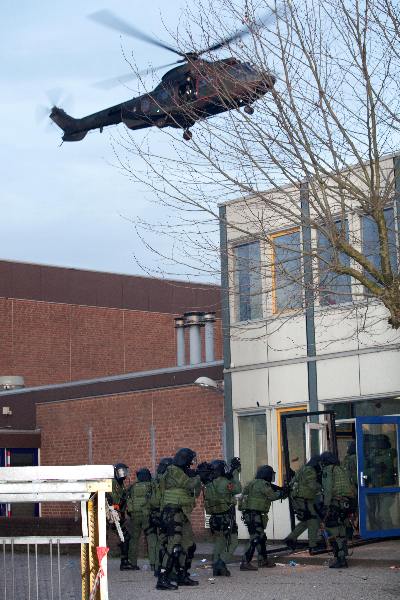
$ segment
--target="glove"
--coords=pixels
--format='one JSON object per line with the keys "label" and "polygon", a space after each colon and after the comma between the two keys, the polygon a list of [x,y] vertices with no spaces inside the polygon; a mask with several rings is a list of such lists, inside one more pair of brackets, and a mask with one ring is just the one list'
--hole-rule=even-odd
{"label": "glove", "polygon": [[210,479],[210,467],[209,463],[205,461],[205,462],[200,463],[197,467],[197,471],[196,471],[200,478],[203,484],[209,483]]}
{"label": "glove", "polygon": [[240,471],[241,467],[241,462],[239,457],[233,457],[230,463],[230,466],[232,471],[236,470]]}
{"label": "glove", "polygon": [[188,477],[193,478],[197,476],[198,475],[197,470],[192,469],[188,468],[185,472]]}

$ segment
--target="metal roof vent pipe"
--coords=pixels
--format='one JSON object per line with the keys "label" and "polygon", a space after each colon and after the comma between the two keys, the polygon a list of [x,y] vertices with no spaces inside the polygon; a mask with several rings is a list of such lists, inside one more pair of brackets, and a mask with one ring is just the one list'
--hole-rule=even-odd
{"label": "metal roof vent pipe", "polygon": [[194,365],[202,363],[201,340],[201,327],[204,326],[204,312],[193,311],[184,313],[185,321],[185,326],[189,328],[190,361],[190,365]]}
{"label": "metal roof vent pipe", "polygon": [[184,317],[176,317],[175,320],[176,338],[177,366],[183,366],[186,364],[185,353],[185,321]]}
{"label": "metal roof vent pipe", "polygon": [[205,362],[213,362],[215,359],[215,347],[214,334],[216,317],[215,316],[215,312],[208,312],[204,314],[205,332]]}
{"label": "metal roof vent pipe", "polygon": [[20,376],[0,376],[0,392],[10,390],[16,389],[25,388],[24,377]]}

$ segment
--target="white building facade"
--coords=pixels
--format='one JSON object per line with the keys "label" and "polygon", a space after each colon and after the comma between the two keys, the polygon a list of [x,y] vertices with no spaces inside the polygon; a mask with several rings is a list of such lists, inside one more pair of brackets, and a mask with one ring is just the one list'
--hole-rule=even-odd
{"label": "white building facade", "polygon": [[[247,198],[229,202],[220,207],[224,324],[225,380],[228,454],[240,455],[242,462],[242,479],[246,482],[254,476],[257,466],[267,463],[274,467],[277,484],[283,481],[284,465],[282,430],[282,416],[314,410],[333,410],[336,415],[337,443],[340,458],[345,455],[349,441],[356,438],[355,419],[361,416],[400,415],[400,332],[389,327],[387,310],[377,301],[365,299],[362,286],[347,275],[330,279],[318,264],[308,263],[309,273],[304,258],[305,239],[329,251],[329,245],[310,227],[293,227],[275,215],[268,214],[267,204],[260,203],[259,199]],[[360,250],[372,260],[378,260],[377,233],[368,217],[356,210],[349,212],[346,222],[350,239],[357,239]],[[290,468],[295,472],[306,460],[305,417],[287,419],[287,443],[290,449]],[[273,503],[267,533],[270,539],[284,539],[290,531],[288,501]],[[391,224],[391,262],[399,269],[399,220],[400,216],[398,196],[395,192],[385,208],[385,216]],[[319,281],[318,292],[305,304],[302,280],[311,274],[314,282]],[[397,158],[389,157],[382,162],[382,168],[396,177]],[[299,275],[288,280],[279,269],[280,262],[285,262],[286,270]],[[302,190],[286,188],[285,192],[297,197],[300,208]],[[239,522],[239,537],[248,537],[243,523]],[[399,451],[397,433],[391,442]],[[393,511],[399,509],[399,497]]]}

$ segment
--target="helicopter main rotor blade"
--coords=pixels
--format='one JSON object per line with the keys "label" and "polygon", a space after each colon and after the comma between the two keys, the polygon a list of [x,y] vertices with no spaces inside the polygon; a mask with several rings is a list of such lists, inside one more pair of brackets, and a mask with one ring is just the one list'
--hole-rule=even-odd
{"label": "helicopter main rotor blade", "polygon": [[88,15],[88,18],[104,26],[115,30],[119,32],[148,43],[162,48],[184,57],[184,55],[176,49],[166,44],[147,34],[142,32],[112,13],[111,11],[104,9]]}
{"label": "helicopter main rotor blade", "polygon": [[112,78],[98,82],[94,83],[93,86],[100,89],[110,89],[116,86],[139,78],[143,75],[147,75],[150,73],[161,70],[166,68],[171,67],[184,62],[184,59],[175,62],[153,68],[144,69],[138,72],[133,72],[117,77]]}
{"label": "helicopter main rotor blade", "polygon": [[[204,53],[218,50],[232,42],[243,38],[251,33],[251,29],[247,26],[246,27],[241,28],[231,35],[203,50],[198,53],[198,57],[199,56]],[[277,17],[277,11],[271,9],[271,12],[255,23],[259,27],[265,27]]]}

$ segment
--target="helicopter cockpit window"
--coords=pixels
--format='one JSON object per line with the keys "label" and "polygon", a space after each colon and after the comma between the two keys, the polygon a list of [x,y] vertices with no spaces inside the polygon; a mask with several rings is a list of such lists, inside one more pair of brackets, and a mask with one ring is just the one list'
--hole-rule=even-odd
{"label": "helicopter cockpit window", "polygon": [[190,75],[186,77],[184,82],[179,86],[178,91],[179,96],[182,101],[190,101],[195,100],[197,96],[196,86],[196,82]]}
{"label": "helicopter cockpit window", "polygon": [[148,98],[143,98],[141,101],[141,110],[144,114],[145,113],[149,112],[150,108],[150,102]]}

